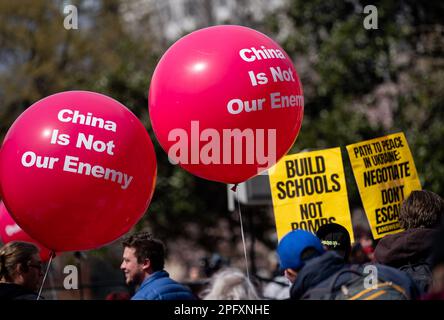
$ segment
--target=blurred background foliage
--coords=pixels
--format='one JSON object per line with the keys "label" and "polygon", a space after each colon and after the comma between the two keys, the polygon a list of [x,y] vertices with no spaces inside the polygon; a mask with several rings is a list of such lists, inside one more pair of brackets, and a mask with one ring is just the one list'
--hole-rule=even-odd
{"label": "blurred background foliage", "polygon": [[[378,9],[378,30],[366,30],[363,26],[365,1],[283,0],[283,5],[258,20],[251,12],[255,1],[237,1],[237,11],[223,23],[241,24],[259,30],[279,42],[293,59],[302,82],[305,96],[305,113],[301,132],[291,152],[336,147],[401,131],[406,134],[423,187],[444,195],[443,107],[444,103],[444,49],[443,32],[444,1],[372,1]],[[13,122],[26,108],[47,95],[66,90],[87,90],[100,92],[119,100],[135,113],[146,127],[155,145],[158,164],[158,178],[154,197],[147,213],[134,229],[148,229],[175,248],[184,260],[194,259],[193,253],[221,251],[238,252],[240,239],[238,214],[227,211],[227,190],[225,185],[200,179],[169,163],[166,155],[157,142],[150,125],[147,108],[150,79],[158,60],[172,42],[151,28],[149,22],[153,17],[152,10],[130,25],[123,17],[122,8],[128,10],[144,1],[137,0],[85,0],[69,1],[22,0],[18,1],[0,1],[0,140]],[[245,208],[250,245],[275,249],[274,220],[269,208]],[[362,206],[346,153],[343,147],[351,209]],[[68,3],[76,5],[79,13],[79,30],[65,30],[63,7]],[[215,23],[210,14],[204,14],[192,30],[183,30],[183,34]],[[203,5],[206,13],[211,12],[212,1],[196,1],[196,6]]]}

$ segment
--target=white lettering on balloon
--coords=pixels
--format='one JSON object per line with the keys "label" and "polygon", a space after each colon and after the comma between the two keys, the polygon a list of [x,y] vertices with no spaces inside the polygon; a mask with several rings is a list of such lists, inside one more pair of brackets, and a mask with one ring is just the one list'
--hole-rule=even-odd
{"label": "white lettering on balloon", "polygon": [[16,224],[12,225],[7,225],[5,229],[5,231],[8,236],[12,236],[17,233],[21,231],[22,229]]}
{"label": "white lettering on balloon", "polygon": [[266,109],[265,105],[269,105],[269,109],[274,109],[294,107],[304,107],[304,99],[302,95],[281,95],[280,92],[271,92],[269,99],[270,103],[267,103],[268,100],[265,98],[256,99],[252,100],[243,100],[236,98],[230,100],[227,104],[227,109],[230,114],[236,115],[245,112],[247,113],[252,112],[261,111]]}
{"label": "white lettering on balloon", "polygon": [[[224,129],[220,132],[213,128],[206,128],[200,132],[199,127],[199,121],[191,121],[191,127],[189,132],[182,128],[177,128],[170,131],[168,137],[168,141],[173,142],[168,151],[169,161],[174,164],[259,164],[258,172],[270,167],[276,163],[277,153],[276,147],[277,135],[277,129],[256,129],[246,128],[242,130],[238,128]],[[227,102],[226,106],[228,113],[235,116],[247,113],[270,111],[277,109],[304,108],[304,98],[298,91],[293,94],[283,94],[278,91],[270,93],[268,97],[264,97],[253,99],[243,99],[239,97],[234,97]],[[287,63],[288,67],[276,66],[270,66],[263,72],[248,71],[247,75],[253,87],[272,83],[292,83],[299,89],[298,81],[293,68]],[[239,57],[247,63],[273,59],[280,61],[288,57],[278,48],[268,48],[262,45],[239,49]]]}
{"label": "white lettering on balloon", "polygon": [[89,112],[85,115],[76,110],[73,111],[69,109],[62,109],[58,114],[58,120],[65,123],[70,122],[76,124],[80,124],[93,127],[97,127],[103,129],[111,131],[116,132],[117,126],[115,122],[109,120],[105,120],[99,117],[95,117],[92,113]]}
{"label": "white lettering on balloon", "polygon": [[[26,150],[21,157],[21,164],[26,168],[37,167],[35,168],[52,170],[56,168],[59,163],[63,163],[62,170],[65,172],[89,176],[118,184],[122,190],[126,190],[130,185],[134,177],[115,169],[106,167],[96,164],[83,161],[78,157],[66,154],[62,160],[60,158],[42,155],[41,156],[30,150]],[[101,129],[115,133],[117,130],[117,124],[113,121],[101,118],[95,115],[91,112],[83,113],[79,111],[66,108],[60,110],[57,114],[57,119],[62,123],[69,123]],[[75,141],[76,148],[98,153],[104,153],[110,156],[114,156],[116,146],[113,140],[104,140],[98,139],[92,134],[86,134],[82,132],[78,132]],[[45,134],[49,139],[49,143],[53,145],[68,146],[71,142],[71,138],[70,134],[60,132],[60,129],[53,129],[49,134]]]}
{"label": "white lettering on balloon", "polygon": [[284,55],[280,49],[276,49],[266,48],[265,46],[261,46],[260,49],[258,49],[254,47],[241,49],[239,52],[239,54],[242,59],[243,60],[247,62],[253,62],[257,60],[276,59],[286,59],[285,55]]}

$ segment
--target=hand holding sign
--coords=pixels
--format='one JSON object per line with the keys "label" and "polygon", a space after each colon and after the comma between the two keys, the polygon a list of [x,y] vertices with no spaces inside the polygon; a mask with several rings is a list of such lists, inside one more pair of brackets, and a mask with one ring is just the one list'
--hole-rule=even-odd
{"label": "hand holding sign", "polygon": [[34,244],[38,247],[40,251],[39,253],[42,261],[45,262],[49,261],[50,256],[51,252],[46,248],[34,240],[19,227],[8,212],[3,202],[0,202],[0,239],[4,244],[8,243],[12,241],[20,241],[29,242]]}
{"label": "hand holding sign", "polygon": [[153,129],[160,144],[168,154],[171,161],[180,165],[188,171],[202,178],[227,183],[237,183],[245,181],[270,167],[291,149],[299,131],[303,115],[303,103],[302,88],[295,69],[290,58],[279,45],[263,34],[249,28],[231,25],[212,27],[196,31],[177,41],[164,55],[157,66],[152,79],[149,95],[149,110]]}
{"label": "hand holding sign", "polygon": [[140,218],[146,210],[153,194],[156,172],[156,160],[153,147],[147,132],[141,123],[126,107],[114,100],[101,94],[83,91],[71,91],[53,95],[37,102],[22,114],[11,127],[4,140],[0,155],[0,176],[2,196],[13,217],[25,232],[51,250],[58,251],[85,250],[98,247],[114,240],[128,231]]}

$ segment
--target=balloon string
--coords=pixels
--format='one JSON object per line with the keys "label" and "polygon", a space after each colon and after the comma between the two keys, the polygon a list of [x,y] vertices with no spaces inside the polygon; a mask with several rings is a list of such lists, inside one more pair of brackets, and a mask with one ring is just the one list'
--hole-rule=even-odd
{"label": "balloon string", "polygon": [[53,250],[50,255],[50,259],[48,263],[46,271],[41,285],[39,291],[37,298],[37,300],[40,300],[41,295],[45,281],[49,271],[53,258],[54,256],[55,258],[55,253]]}
{"label": "balloon string", "polygon": [[[236,203],[237,201],[239,215],[240,221],[241,235],[243,244],[244,254],[246,265],[246,273],[248,280],[252,281],[251,280],[250,278],[249,269],[247,255],[246,243],[245,241],[244,230],[243,226],[242,217],[239,199],[238,198],[238,190],[236,190]],[[237,184],[234,186],[237,187]]]}

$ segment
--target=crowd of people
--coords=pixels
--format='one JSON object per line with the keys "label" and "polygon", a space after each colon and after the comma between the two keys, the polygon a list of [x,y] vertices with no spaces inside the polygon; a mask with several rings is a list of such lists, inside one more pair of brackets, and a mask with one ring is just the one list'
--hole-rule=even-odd
{"label": "crowd of people", "polygon": [[[125,276],[126,283],[137,288],[136,293],[131,297],[126,294],[114,294],[108,299],[157,300],[252,300],[266,299],[355,300],[359,299],[370,300],[421,300],[444,299],[444,201],[438,194],[425,190],[412,192],[402,204],[399,221],[404,231],[382,237],[375,245],[371,237],[359,236],[359,240],[352,245],[348,232],[343,226],[333,223],[322,226],[315,234],[302,230],[294,230],[285,235],[279,242],[276,250],[279,260],[279,271],[274,279],[266,286],[260,288],[240,270],[220,263],[220,270],[212,275],[209,283],[199,292],[195,292],[185,285],[173,280],[165,269],[165,248],[163,243],[145,232],[130,235],[123,240],[123,260],[120,267]],[[37,299],[37,292],[43,273],[37,247],[32,244],[24,242],[11,242],[0,248],[0,299],[33,300]]]}

